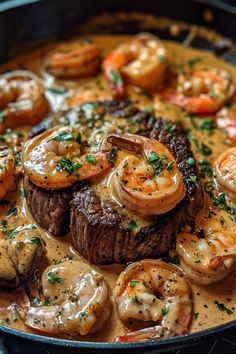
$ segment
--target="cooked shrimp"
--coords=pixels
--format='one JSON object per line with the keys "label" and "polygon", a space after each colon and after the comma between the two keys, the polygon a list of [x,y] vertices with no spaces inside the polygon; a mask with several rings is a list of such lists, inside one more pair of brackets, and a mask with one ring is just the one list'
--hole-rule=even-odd
{"label": "cooked shrimp", "polygon": [[223,228],[220,222],[215,218],[205,218],[204,220],[200,220],[199,224],[201,232],[199,237],[196,235],[188,233],[181,233],[177,235],[176,248],[181,260],[181,266],[189,277],[195,282],[203,285],[218,282],[234,271],[236,267],[236,234],[233,232],[228,230],[227,227]]}
{"label": "cooked shrimp", "polygon": [[26,297],[21,303],[22,309],[17,307],[19,312],[23,318],[26,325],[33,329],[46,333],[56,333],[78,334],[85,335],[92,331],[99,330],[103,325],[109,316],[108,295],[108,288],[102,275],[95,271],[91,267],[87,266],[88,270],[81,270],[81,264],[76,261],[66,261],[57,265],[53,265],[46,268],[42,276],[42,284],[43,294],[50,306],[44,306],[32,307]]}
{"label": "cooked shrimp", "polygon": [[10,149],[6,146],[4,145],[0,145],[0,199],[3,199],[7,194],[8,193],[14,189],[16,181],[15,168],[15,161],[14,156]]}
{"label": "cooked shrimp", "polygon": [[218,185],[223,192],[232,200],[236,200],[236,147],[228,149],[219,156],[215,163],[215,168],[216,178]]}
{"label": "cooked shrimp", "polygon": [[229,107],[224,107],[217,113],[216,120],[217,127],[223,130],[225,133],[228,139],[230,140],[234,143],[236,143],[236,104],[235,102]]}
{"label": "cooked shrimp", "polygon": [[0,134],[8,127],[12,128],[17,126],[26,124],[29,125],[34,125],[40,121],[44,117],[45,117],[49,110],[49,105],[44,96],[44,91],[43,86],[40,80],[36,75],[28,71],[19,70],[0,75],[0,105],[1,115]]}
{"label": "cooked shrimp", "polygon": [[146,259],[145,260],[133,263],[126,268],[120,275],[117,281],[114,291],[115,298],[118,308],[119,317],[124,321],[130,319],[134,319],[142,321],[151,321],[160,323],[160,325],[131,333],[117,338],[118,341],[129,341],[142,340],[152,338],[158,338],[161,336],[180,335],[188,332],[192,314],[192,308],[191,291],[183,273],[175,266],[159,260]]}
{"label": "cooked shrimp", "polygon": [[79,181],[84,180],[88,180],[104,173],[109,170],[111,166],[107,158],[109,152],[110,146],[104,144],[99,152],[86,154],[83,152],[84,146],[81,140],[81,135],[78,128],[63,127],[61,128],[53,128],[37,136],[26,143],[23,150],[22,163],[25,172],[33,183],[38,186],[43,188],[60,189],[66,188]]}
{"label": "cooked shrimp", "polygon": [[231,99],[235,93],[235,86],[229,73],[224,70],[209,69],[207,70],[198,70],[188,73],[180,74],[178,78],[177,87],[177,91],[169,90],[165,91],[163,95],[168,101],[181,107],[191,114],[213,114],[223,107],[225,103]]}
{"label": "cooked shrimp", "polygon": [[123,77],[128,79],[132,84],[136,85],[145,90],[151,89],[162,81],[164,76],[167,65],[167,54],[165,48],[158,38],[150,34],[141,34],[136,36],[130,41],[121,45],[105,58],[102,64],[102,68],[107,79],[110,84],[115,97],[119,98],[123,96],[125,92],[125,87]]}
{"label": "cooked shrimp", "polygon": [[0,242],[0,288],[16,288],[24,281],[32,276],[39,265],[46,250],[44,244],[44,242],[37,233],[34,225],[30,224],[31,225],[20,226],[11,230],[7,237],[5,235],[1,235]]}
{"label": "cooked shrimp", "polygon": [[48,54],[45,61],[46,69],[54,76],[60,78],[67,78],[84,77],[93,75],[97,70],[99,66],[100,62],[100,50],[95,44],[90,41],[82,39],[78,39],[65,43],[61,44],[57,46],[50,52]]}
{"label": "cooked shrimp", "polygon": [[108,141],[117,146],[136,153],[136,155],[128,155],[119,165],[111,181],[111,186],[114,190],[121,201],[130,209],[141,214],[146,215],[150,214],[157,215],[165,213],[173,208],[182,200],[185,195],[185,186],[182,175],[176,166],[176,162],[172,154],[165,146],[158,142],[147,138],[131,134],[112,134],[108,136]]}

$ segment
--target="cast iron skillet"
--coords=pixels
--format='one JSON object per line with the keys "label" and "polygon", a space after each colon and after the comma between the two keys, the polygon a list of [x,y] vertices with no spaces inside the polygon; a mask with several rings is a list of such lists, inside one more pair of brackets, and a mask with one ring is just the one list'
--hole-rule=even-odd
{"label": "cast iron skillet", "polygon": [[[105,11],[112,13],[119,11],[133,11],[168,17],[202,25],[208,25],[204,20],[203,12],[207,9],[212,11],[213,17],[210,26],[222,34],[236,41],[235,23],[236,19],[236,8],[216,0],[175,0],[150,0],[146,1],[142,0],[93,0],[72,0],[68,1],[58,0],[11,0],[0,5],[0,64],[21,51],[32,48],[37,44],[42,43],[53,38],[57,38],[72,34],[78,33],[78,26],[91,17]],[[114,343],[82,342],[51,338],[19,331],[0,325],[0,331],[7,340],[12,353],[19,353],[19,349],[25,348],[20,352],[27,354],[34,352],[34,354],[41,353],[55,354],[66,353],[91,353],[91,348],[98,353],[109,353],[113,352],[128,353],[163,353],[175,349],[175,350],[196,344],[208,337],[226,329],[236,327],[236,321],[191,334],[162,340],[126,344]],[[226,41],[211,45],[204,37],[198,37],[190,45],[200,48],[211,50],[224,59],[236,65],[236,48]],[[127,24],[118,23],[115,18],[109,33],[134,33],[139,31],[139,21],[134,20]],[[170,38],[168,29],[153,31],[162,38]],[[187,34],[183,31],[174,39],[181,42]],[[100,26],[95,33],[104,32],[104,27]],[[17,338],[17,342],[12,340]]]}

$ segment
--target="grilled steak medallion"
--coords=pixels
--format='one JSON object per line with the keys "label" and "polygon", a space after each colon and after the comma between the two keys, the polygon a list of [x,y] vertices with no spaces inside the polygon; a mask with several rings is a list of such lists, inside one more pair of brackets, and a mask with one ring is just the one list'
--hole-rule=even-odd
{"label": "grilled steak medallion", "polygon": [[43,228],[49,231],[52,235],[57,236],[62,236],[69,231],[70,205],[70,201],[72,200],[73,192],[75,191],[74,187],[62,190],[49,190],[41,188],[35,185],[31,182],[26,175],[24,178],[24,189],[29,210],[38,224]]}
{"label": "grilled steak medallion", "polygon": [[[183,131],[169,122],[158,118],[151,133],[151,138],[159,141],[167,146],[175,158],[177,163],[177,167],[181,171],[186,187],[186,194],[183,200],[173,209],[165,214],[151,218],[150,225],[139,228],[137,232],[128,226],[129,221],[125,212],[119,205],[110,199],[104,198],[97,194],[95,189],[91,186],[87,186],[76,192],[71,205],[71,218],[70,225],[74,247],[85,257],[95,264],[125,263],[148,257],[158,257],[167,253],[169,249],[173,247],[175,242],[175,237],[178,231],[182,226],[187,225],[193,227],[196,213],[203,204],[203,195],[197,170],[195,165],[190,164],[186,161],[191,157],[193,157],[189,143]],[[189,176],[196,176],[194,183]]]}

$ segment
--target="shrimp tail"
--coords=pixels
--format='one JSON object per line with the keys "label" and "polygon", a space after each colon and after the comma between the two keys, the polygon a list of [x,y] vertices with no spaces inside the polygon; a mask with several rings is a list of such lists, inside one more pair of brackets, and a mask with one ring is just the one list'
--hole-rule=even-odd
{"label": "shrimp tail", "polygon": [[117,342],[129,342],[146,340],[151,339],[158,339],[162,337],[169,337],[174,336],[174,333],[166,328],[163,327],[159,325],[156,326],[147,328],[146,328],[136,331],[127,333],[127,334],[120,336],[116,337],[115,340]]}

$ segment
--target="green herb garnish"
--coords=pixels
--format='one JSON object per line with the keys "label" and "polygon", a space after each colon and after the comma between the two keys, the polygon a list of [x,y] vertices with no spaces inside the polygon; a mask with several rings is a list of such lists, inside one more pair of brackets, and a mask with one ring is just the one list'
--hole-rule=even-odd
{"label": "green herb garnish", "polygon": [[132,231],[136,229],[138,226],[136,222],[132,220],[128,223],[128,228]]}
{"label": "green herb garnish", "polygon": [[163,308],[161,310],[162,315],[167,315],[169,311],[169,308],[167,307]]}
{"label": "green herb garnish", "polygon": [[107,155],[107,160],[112,166],[114,165],[117,154],[117,149],[116,147],[112,147]]}
{"label": "green herb garnish", "polygon": [[199,184],[197,180],[197,176],[196,175],[192,175],[186,180],[189,182],[195,184],[196,187],[199,188]]}
{"label": "green herb garnish", "polygon": [[49,140],[47,141],[69,141],[74,140],[74,138],[72,134],[66,131],[62,131],[64,132],[61,132],[56,136],[53,138],[52,138]]}
{"label": "green herb garnish", "polygon": [[190,166],[194,166],[195,164],[195,159],[193,157],[189,157],[186,161],[188,165],[189,164]]}
{"label": "green herb garnish", "polygon": [[86,158],[86,161],[95,166],[96,164],[96,160],[94,156],[92,155],[86,155],[85,160]]}
{"label": "green herb garnish", "polygon": [[111,82],[113,83],[111,84],[117,85],[121,83],[122,81],[122,79],[120,75],[117,71],[111,70],[110,70],[109,74]]}
{"label": "green herb garnish", "polygon": [[194,68],[195,65],[201,62],[202,62],[203,59],[200,57],[195,57],[189,60],[188,61],[187,63],[188,65],[191,69]]}
{"label": "green herb garnish", "polygon": [[131,280],[129,284],[130,284],[130,287],[134,288],[136,285],[140,283],[140,281],[136,280]]}
{"label": "green herb garnish", "polygon": [[51,271],[50,270],[47,274],[48,283],[49,281],[52,285],[53,284],[56,282],[61,283],[63,282],[63,278],[59,277],[55,277],[54,273]]}
{"label": "green herb garnish", "polygon": [[233,314],[233,310],[232,310],[228,308],[222,303],[218,303],[218,301],[215,301],[215,303],[217,307],[220,311],[224,311],[229,315]]}

